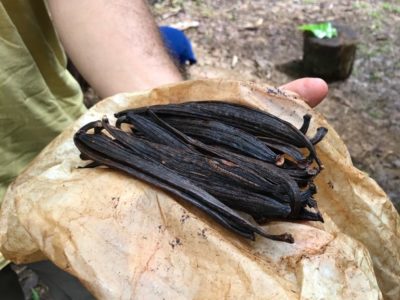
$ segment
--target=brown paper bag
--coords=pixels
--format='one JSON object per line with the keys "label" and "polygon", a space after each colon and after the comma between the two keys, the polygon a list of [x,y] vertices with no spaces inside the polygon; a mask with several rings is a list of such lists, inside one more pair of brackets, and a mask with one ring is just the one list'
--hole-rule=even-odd
{"label": "brown paper bag", "polygon": [[[366,174],[353,167],[345,145],[323,117],[308,107],[302,100],[270,87],[235,81],[219,80],[202,80],[185,82],[135,94],[120,94],[104,100],[95,106],[52,142],[17,179],[9,188],[2,206],[0,218],[0,249],[6,257],[18,263],[35,261],[47,257],[60,267],[79,278],[94,295],[101,299],[299,299],[361,299],[400,299],[400,247],[399,216],[381,188]],[[322,224],[314,222],[271,222],[263,228],[270,233],[291,232],[296,240],[294,244],[273,241],[259,237],[253,242],[245,240],[227,231],[195,208],[153,187],[120,173],[106,168],[78,169],[82,162],[72,140],[74,132],[87,122],[99,119],[105,114],[112,120],[113,113],[128,108],[197,100],[219,100],[245,104],[274,114],[300,127],[304,113],[310,113],[313,117],[309,133],[313,134],[318,126],[328,127],[329,133],[316,149],[326,168],[317,179],[319,191],[316,197],[326,222]]]}

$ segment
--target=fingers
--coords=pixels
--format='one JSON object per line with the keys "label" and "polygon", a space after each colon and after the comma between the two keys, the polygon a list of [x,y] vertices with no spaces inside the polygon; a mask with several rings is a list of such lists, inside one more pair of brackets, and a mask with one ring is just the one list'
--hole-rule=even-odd
{"label": "fingers", "polygon": [[327,83],[323,80],[319,78],[301,78],[303,79],[298,79],[288,83],[280,87],[282,89],[288,90],[296,93],[306,100],[308,104],[312,107],[314,107],[320,103],[326,96],[328,92],[328,87]]}

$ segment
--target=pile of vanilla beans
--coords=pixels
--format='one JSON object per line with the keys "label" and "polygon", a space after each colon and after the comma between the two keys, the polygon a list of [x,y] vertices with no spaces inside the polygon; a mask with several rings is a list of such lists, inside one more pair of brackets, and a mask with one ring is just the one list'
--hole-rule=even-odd
{"label": "pile of vanilla beans", "polygon": [[86,124],[74,135],[74,141],[81,154],[82,159],[92,161],[85,167],[105,166],[122,171],[132,176],[162,189],[202,210],[226,228],[246,238],[255,240],[255,233],[268,238],[293,243],[293,237],[287,233],[276,235],[266,233],[257,225],[272,220],[302,220],[323,221],[313,195],[317,192],[313,180],[322,168],[322,164],[316,153],[314,145],[321,141],[327,132],[327,128],[319,127],[312,139],[306,136],[311,117],[305,114],[303,124],[299,130],[289,123],[273,115],[241,105],[212,101],[203,101],[178,104],[160,105],[127,110],[114,114],[117,119],[115,126],[111,125],[106,117],[101,120]]}

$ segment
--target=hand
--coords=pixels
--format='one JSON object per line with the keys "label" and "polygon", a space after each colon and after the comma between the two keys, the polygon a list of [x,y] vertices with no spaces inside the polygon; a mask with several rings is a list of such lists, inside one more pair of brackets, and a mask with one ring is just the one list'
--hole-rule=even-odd
{"label": "hand", "polygon": [[280,87],[280,88],[284,90],[288,90],[296,93],[300,96],[305,99],[310,106],[313,107],[317,106],[326,96],[328,92],[328,87],[327,83],[323,80],[319,78],[301,78],[288,83]]}

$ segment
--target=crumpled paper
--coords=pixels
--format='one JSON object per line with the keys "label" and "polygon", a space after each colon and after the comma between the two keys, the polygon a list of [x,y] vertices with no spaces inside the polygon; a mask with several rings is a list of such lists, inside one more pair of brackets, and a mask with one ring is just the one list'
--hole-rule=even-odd
{"label": "crumpled paper", "polygon": [[[298,96],[270,87],[229,80],[199,80],[170,85],[139,93],[117,95],[100,102],[49,144],[8,189],[0,214],[0,251],[9,259],[20,264],[47,258],[76,277],[99,299],[298,299],[392,299],[400,299],[400,250],[399,215],[381,188],[366,174],[354,168],[345,145],[334,130],[321,115],[309,108]],[[87,122],[99,119],[105,114],[112,120],[113,113],[127,108],[196,100],[218,100],[246,104],[272,113],[300,127],[304,113],[309,113],[313,116],[309,132],[311,137],[319,126],[328,127],[329,133],[317,147],[317,151],[326,168],[317,179],[318,193],[316,197],[325,220],[324,224],[316,222],[272,222],[264,227],[265,231],[273,233],[291,232],[295,239],[294,245],[257,237],[255,242],[245,240],[227,231],[197,209],[149,185],[107,168],[79,169],[83,164],[72,140],[74,132]]]}

